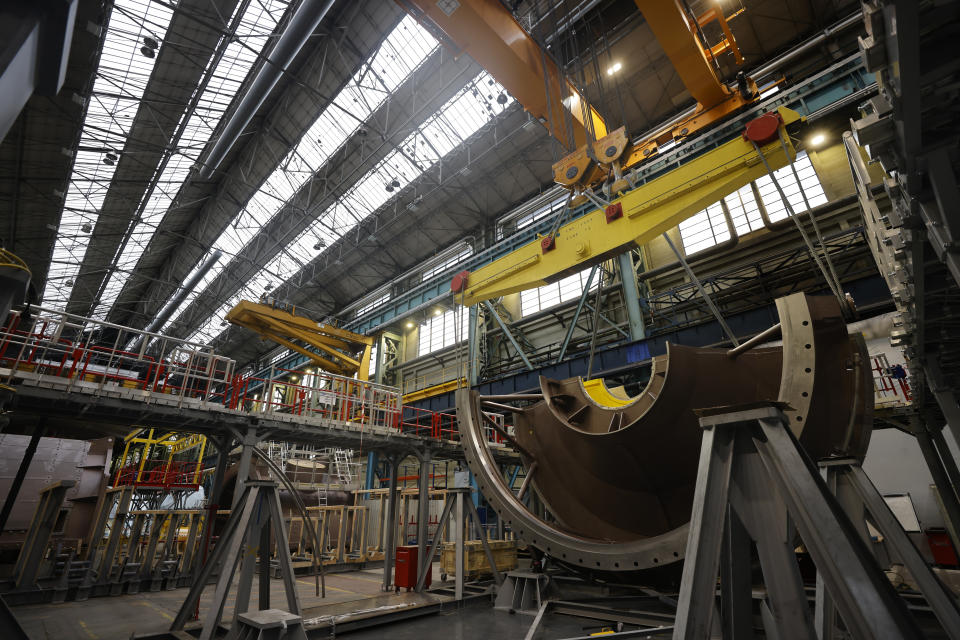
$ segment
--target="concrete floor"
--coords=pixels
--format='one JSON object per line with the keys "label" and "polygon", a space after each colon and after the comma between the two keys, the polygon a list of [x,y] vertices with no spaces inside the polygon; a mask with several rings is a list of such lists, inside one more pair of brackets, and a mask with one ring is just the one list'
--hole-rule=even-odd
{"label": "concrete floor", "polygon": [[[84,602],[68,602],[59,604],[25,605],[11,608],[31,640],[126,640],[134,633],[162,632],[168,629],[188,593],[187,587],[170,591],[144,592],[134,595],[91,598]],[[381,593],[382,569],[356,572],[331,574],[326,577],[326,599],[315,596],[314,577],[298,577],[296,582],[302,607],[308,616],[310,608],[337,603],[357,603],[349,609],[364,609],[366,600]],[[275,579],[271,581],[271,604],[279,608],[286,608],[282,581]],[[213,594],[214,585],[209,585],[201,597],[201,614],[205,613]],[[232,618],[236,589],[233,588],[224,611],[224,621]],[[256,606],[258,590],[258,580],[254,579],[250,602]],[[434,581],[439,580],[439,570],[435,564]]]}

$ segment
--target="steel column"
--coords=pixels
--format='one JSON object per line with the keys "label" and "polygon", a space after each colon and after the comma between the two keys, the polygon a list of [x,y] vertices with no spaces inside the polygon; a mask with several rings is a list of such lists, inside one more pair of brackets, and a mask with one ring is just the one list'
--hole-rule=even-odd
{"label": "steel column", "polygon": [[398,513],[397,504],[398,495],[397,491],[398,473],[398,468],[401,460],[395,455],[388,458],[388,463],[390,467],[390,474],[388,486],[388,496],[386,506],[384,549],[383,568],[383,582],[382,586],[384,591],[389,591],[393,583],[393,578],[392,574],[396,550],[397,518]]}
{"label": "steel column", "polygon": [[624,300],[624,304],[627,314],[631,342],[646,338],[642,313],[640,305],[637,279],[631,251],[622,253],[618,257],[618,261]]}

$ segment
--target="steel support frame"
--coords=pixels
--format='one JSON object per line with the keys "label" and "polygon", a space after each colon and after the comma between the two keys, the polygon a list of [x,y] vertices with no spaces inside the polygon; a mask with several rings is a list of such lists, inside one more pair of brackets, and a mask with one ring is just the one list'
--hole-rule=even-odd
{"label": "steel support frame", "polygon": [[766,632],[781,638],[817,638],[794,558],[792,540],[794,522],[853,638],[917,638],[921,636],[905,605],[893,589],[857,531],[798,444],[778,407],[773,406],[740,410],[733,406],[724,413],[700,417],[704,431],[697,481],[673,638],[710,638],[713,620],[717,573],[721,560],[729,505],[740,516],[758,548],[770,601],[764,614]]}

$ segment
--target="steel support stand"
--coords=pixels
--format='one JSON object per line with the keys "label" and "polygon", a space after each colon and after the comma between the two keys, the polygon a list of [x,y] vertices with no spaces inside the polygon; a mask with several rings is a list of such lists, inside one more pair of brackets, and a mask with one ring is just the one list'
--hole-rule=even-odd
{"label": "steel support stand", "polygon": [[640,305],[638,284],[631,250],[618,256],[618,263],[624,300],[624,304],[627,314],[629,328],[630,340],[637,341],[645,338],[644,321]]}
{"label": "steel support stand", "polygon": [[398,496],[397,488],[398,476],[398,469],[401,459],[396,455],[391,455],[387,460],[390,470],[386,507],[384,545],[383,570],[383,582],[382,587],[384,591],[390,591],[393,583],[393,568],[396,550],[396,539],[398,524],[397,520],[398,512],[397,506]]}
{"label": "steel support stand", "polygon": [[34,427],[34,430],[16,474],[10,487],[2,508],[0,511],[0,533],[4,530],[8,519],[13,507],[17,500],[21,488],[40,441],[46,430],[45,424],[42,423]]}
{"label": "steel support stand", "polygon": [[454,529],[455,561],[457,569],[455,580],[455,600],[462,600],[464,589],[464,565],[465,519],[468,514],[480,531],[480,541],[497,586],[501,585],[504,579],[496,566],[495,559],[486,538],[483,534],[483,528],[477,511],[470,497],[471,489],[467,487],[448,488],[444,509],[438,523],[438,527],[427,555],[420,558],[420,563],[416,591],[420,592],[424,589],[427,571],[443,537],[442,532],[448,529],[448,522],[452,512],[454,520]]}
{"label": "steel support stand", "polygon": [[[197,575],[187,597],[170,627],[170,631],[182,631],[187,620],[192,617],[215,566],[222,565],[223,569],[218,577],[212,601],[204,619],[199,640],[211,640],[216,634],[236,571],[247,547],[259,552],[260,562],[269,567],[270,541],[271,532],[279,544],[287,538],[276,482],[248,481],[245,486],[238,507],[233,510],[224,532],[209,561]],[[289,554],[279,553],[278,558],[285,591],[288,612],[297,616],[301,613],[300,604]],[[234,624],[226,639],[236,638],[242,626],[237,623],[237,616],[247,612],[253,575],[252,567],[241,572],[234,609]],[[261,611],[269,607],[269,570],[261,574],[260,591],[258,604]]]}
{"label": "steel support stand", "polygon": [[[838,502],[798,444],[777,404],[740,410],[735,407],[701,414],[700,424],[704,431],[673,638],[702,639],[711,638],[718,570],[725,551],[728,576],[745,570],[734,557],[737,544],[723,544],[731,511],[740,519],[750,538],[756,545],[769,598],[761,606],[767,637],[816,639],[816,633],[800,578],[793,547],[794,524],[815,563],[849,633],[857,640],[921,638],[920,634],[902,599],[898,596]],[[735,583],[725,590],[732,609],[745,595],[732,593]],[[863,499],[874,516],[869,499]]]}

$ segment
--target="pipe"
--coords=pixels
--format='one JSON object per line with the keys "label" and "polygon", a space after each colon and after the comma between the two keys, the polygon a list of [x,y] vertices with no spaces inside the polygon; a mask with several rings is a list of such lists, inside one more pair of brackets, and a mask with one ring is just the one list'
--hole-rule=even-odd
{"label": "pipe", "polygon": [[172,299],[164,306],[153,320],[145,327],[144,332],[127,350],[138,353],[146,336],[159,330],[179,307],[186,298],[197,286],[200,282],[222,257],[222,252],[216,249],[200,266],[197,270],[180,289]]}
{"label": "pipe", "polygon": [[738,346],[727,351],[727,357],[734,358],[742,353],[765,341],[781,334],[781,324],[777,323],[749,339]]}
{"label": "pipe", "polygon": [[208,152],[200,170],[200,179],[209,180],[275,86],[286,69],[293,61],[333,5],[335,0],[304,0],[293,16],[247,91],[240,99],[230,118]]}
{"label": "pipe", "polygon": [[863,21],[863,15],[860,10],[853,14],[828,27],[815,36],[807,40],[778,58],[758,68],[747,74],[755,80],[762,78],[795,59],[801,54],[818,45],[828,38],[837,34]]}

